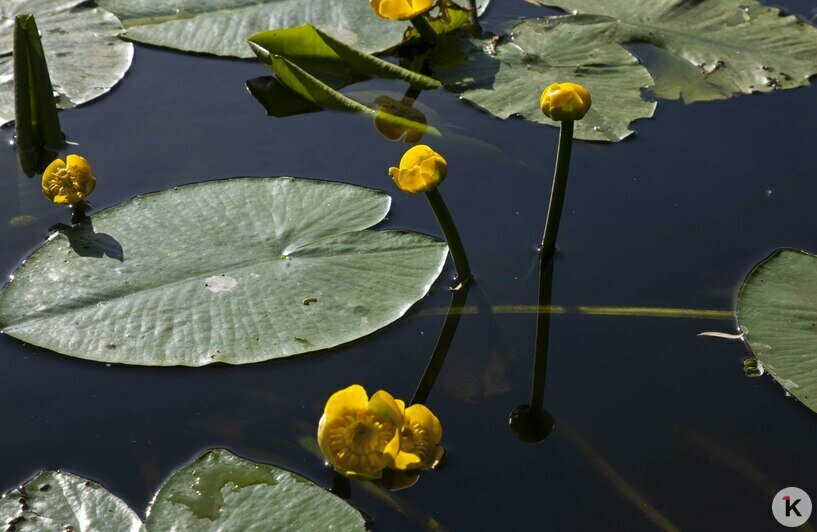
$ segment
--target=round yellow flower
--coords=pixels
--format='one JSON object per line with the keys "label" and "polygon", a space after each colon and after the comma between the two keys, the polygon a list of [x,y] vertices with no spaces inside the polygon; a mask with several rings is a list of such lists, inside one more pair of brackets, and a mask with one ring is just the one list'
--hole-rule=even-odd
{"label": "round yellow flower", "polygon": [[434,2],[433,0],[370,0],[371,6],[376,15],[382,18],[394,20],[408,20],[429,11],[432,7]]}
{"label": "round yellow flower", "polygon": [[400,433],[401,439],[399,452],[395,458],[393,468],[399,470],[430,470],[440,461],[445,451],[438,445],[442,436],[442,427],[437,417],[425,406],[421,404],[416,404],[405,408],[404,401],[396,400],[397,404],[404,416],[403,428]]}
{"label": "round yellow flower", "polygon": [[46,197],[55,203],[65,205],[74,205],[79,203],[92,193],[95,187],[96,181],[90,166],[84,158],[78,155],[68,155],[65,162],[60,159],[53,160],[44,171],[42,181],[42,189]]}
{"label": "round yellow flower", "polygon": [[403,416],[397,404],[390,394],[382,390],[375,393],[370,400],[364,388],[359,385],[353,385],[333,394],[328,401],[318,427],[318,443],[327,460],[337,472],[347,476],[365,478],[380,478],[383,469],[392,464],[399,450]]}
{"label": "round yellow flower", "polygon": [[389,174],[400,189],[404,192],[412,194],[433,191],[445,179],[447,171],[447,163],[443,157],[425,145],[418,145],[409,149],[400,160],[399,168],[390,167]]}
{"label": "round yellow flower", "polygon": [[579,120],[583,118],[591,106],[591,98],[590,94],[583,86],[573,83],[566,82],[564,83],[554,83],[545,88],[540,97],[540,106],[543,113],[548,117],[555,121],[574,120]]}

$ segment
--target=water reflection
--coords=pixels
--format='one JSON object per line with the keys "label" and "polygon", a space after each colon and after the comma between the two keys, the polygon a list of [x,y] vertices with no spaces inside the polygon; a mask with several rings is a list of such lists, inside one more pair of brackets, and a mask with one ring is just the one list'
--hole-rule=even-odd
{"label": "water reflection", "polygon": [[541,256],[540,266],[537,326],[534,354],[534,363],[530,402],[514,409],[509,418],[509,422],[511,429],[518,439],[527,443],[534,443],[542,441],[552,432],[554,425],[554,420],[552,416],[543,406],[547,369],[551,313],[550,308],[552,297],[553,265],[553,255],[546,253]]}
{"label": "water reflection", "polygon": [[374,127],[383,137],[391,141],[398,141],[402,138],[405,144],[413,144],[419,142],[428,128],[426,116],[419,110],[412,107],[422,90],[414,88],[409,88],[400,101],[385,95],[378,96],[373,103],[378,111],[374,118]]}

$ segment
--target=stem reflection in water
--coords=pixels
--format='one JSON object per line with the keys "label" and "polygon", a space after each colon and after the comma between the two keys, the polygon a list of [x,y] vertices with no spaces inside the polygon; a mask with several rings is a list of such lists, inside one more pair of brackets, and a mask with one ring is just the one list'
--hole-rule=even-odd
{"label": "stem reflection in water", "polygon": [[518,406],[511,414],[509,420],[510,426],[517,438],[526,443],[533,443],[542,441],[550,434],[554,426],[554,420],[551,414],[543,408],[543,404],[547,370],[551,313],[540,311],[550,306],[552,297],[553,263],[552,249],[545,251],[541,258],[540,269],[538,306],[540,310],[537,314],[537,328],[534,355],[534,363],[530,403]]}

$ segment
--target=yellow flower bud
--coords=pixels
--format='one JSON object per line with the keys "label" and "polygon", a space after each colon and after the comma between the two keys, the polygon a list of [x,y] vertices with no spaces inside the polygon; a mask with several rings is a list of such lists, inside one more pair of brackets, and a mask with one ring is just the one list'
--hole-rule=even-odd
{"label": "yellow flower bud", "polygon": [[542,111],[546,116],[555,121],[574,120],[579,120],[583,118],[591,106],[591,97],[589,92],[582,86],[574,83],[564,82],[566,83],[554,83],[545,88],[540,97],[540,106]]}
{"label": "yellow flower bud", "polygon": [[318,444],[327,460],[337,472],[347,476],[371,479],[381,477],[383,469],[393,464],[399,451],[401,431],[404,417],[397,404],[390,394],[382,390],[375,393],[370,400],[363,386],[353,385],[333,394],[328,401],[318,427]]}
{"label": "yellow flower bud", "polygon": [[78,155],[68,155],[64,163],[60,158],[51,162],[44,172],[42,180],[42,190],[46,197],[54,203],[65,205],[74,205],[79,203],[92,193],[95,187],[96,181],[90,166],[84,158]]}
{"label": "yellow flower bud", "polygon": [[443,449],[438,446],[442,436],[442,428],[438,419],[425,405],[417,404],[405,408],[404,401],[396,400],[397,404],[404,416],[404,421],[401,436],[400,449],[394,460],[394,469],[401,470],[430,470],[438,464],[444,453]]}
{"label": "yellow flower bud", "polygon": [[408,20],[429,11],[433,5],[433,0],[369,0],[373,10],[379,17],[394,20]]}
{"label": "yellow flower bud", "polygon": [[447,164],[444,158],[426,145],[416,145],[408,150],[401,159],[398,168],[393,167],[389,168],[389,174],[400,189],[407,193],[413,194],[432,191],[445,179],[447,171]]}

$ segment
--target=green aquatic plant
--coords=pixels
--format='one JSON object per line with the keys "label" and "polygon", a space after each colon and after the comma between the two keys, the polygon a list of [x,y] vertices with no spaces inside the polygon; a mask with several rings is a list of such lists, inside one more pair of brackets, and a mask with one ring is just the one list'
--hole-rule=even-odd
{"label": "green aquatic plant", "polygon": [[389,173],[396,185],[404,192],[411,194],[424,193],[446,238],[457,273],[458,286],[465,286],[473,277],[466,253],[454,221],[441,195],[437,189],[447,175],[447,162],[442,156],[426,145],[416,145],[405,152],[400,161],[398,167],[390,167]]}
{"label": "green aquatic plant", "polygon": [[554,83],[546,87],[540,96],[540,107],[543,113],[553,120],[561,123],[561,127],[554,175],[544,234],[540,248],[544,258],[549,258],[555,253],[557,236],[565,199],[572,148],[574,128],[574,122],[584,118],[591,106],[591,95],[583,86],[573,83]]}
{"label": "green aquatic plant", "polygon": [[368,229],[385,218],[392,199],[382,192],[350,185],[294,178],[236,178],[189,185],[139,197],[93,215],[74,227],[60,229],[17,270],[0,295],[0,329],[12,337],[70,356],[104,362],[156,366],[200,366],[213,363],[244,364],[323,350],[364,337],[395,321],[428,292],[444,266],[449,248],[440,240],[409,231],[376,231]]}

